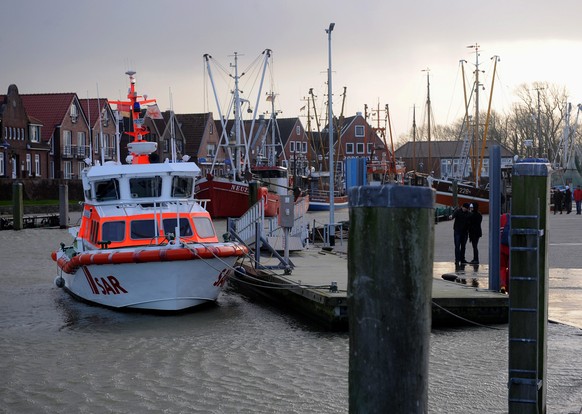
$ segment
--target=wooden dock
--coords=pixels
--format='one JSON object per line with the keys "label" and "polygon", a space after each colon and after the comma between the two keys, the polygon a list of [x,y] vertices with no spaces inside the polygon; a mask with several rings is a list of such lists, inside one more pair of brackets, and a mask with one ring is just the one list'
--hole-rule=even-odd
{"label": "wooden dock", "polygon": [[[290,275],[285,275],[283,270],[257,270],[248,264],[243,264],[244,272],[240,272],[230,277],[229,284],[237,290],[251,297],[264,299],[294,314],[303,316],[328,329],[335,330],[348,330],[347,293],[348,276],[346,247],[348,242],[343,239],[343,245],[336,246],[332,251],[315,245],[290,257],[295,267]],[[476,324],[507,324],[509,299],[506,295],[484,289],[486,285],[485,269],[474,269],[470,267],[463,272],[451,272],[438,266],[434,270],[432,293],[432,326],[446,326]],[[479,281],[480,288],[472,285],[474,279]],[[261,257],[261,263],[265,264],[267,258]]]}

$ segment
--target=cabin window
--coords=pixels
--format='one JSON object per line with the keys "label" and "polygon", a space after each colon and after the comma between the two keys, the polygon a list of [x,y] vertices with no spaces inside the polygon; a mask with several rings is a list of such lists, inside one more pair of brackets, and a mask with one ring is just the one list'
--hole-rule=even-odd
{"label": "cabin window", "polygon": [[192,177],[184,177],[174,176],[172,180],[172,188],[171,197],[191,197],[193,192],[194,181]]}
{"label": "cabin window", "polygon": [[131,235],[131,239],[150,239],[156,237],[155,230],[155,225],[153,220],[135,220],[131,222],[130,227]]}
{"label": "cabin window", "polygon": [[161,177],[157,176],[153,177],[134,178],[130,179],[130,191],[132,198],[157,197],[161,196],[162,181]]}
{"label": "cabin window", "polygon": [[196,231],[201,238],[205,238],[214,237],[215,235],[214,229],[210,220],[206,217],[193,217],[194,224]]}
{"label": "cabin window", "polygon": [[102,240],[107,241],[116,242],[120,242],[124,240],[125,236],[125,221],[112,221],[103,223],[102,228]]}
{"label": "cabin window", "polygon": [[95,182],[96,201],[102,201],[115,200],[119,199],[119,185],[117,179],[111,179],[104,181],[99,181]]}
{"label": "cabin window", "polygon": [[[186,218],[180,218],[180,235],[183,236],[188,237],[193,235],[192,229],[189,220]],[[175,234],[175,229],[177,222],[176,218],[163,219],[163,226],[165,234],[171,233]]]}

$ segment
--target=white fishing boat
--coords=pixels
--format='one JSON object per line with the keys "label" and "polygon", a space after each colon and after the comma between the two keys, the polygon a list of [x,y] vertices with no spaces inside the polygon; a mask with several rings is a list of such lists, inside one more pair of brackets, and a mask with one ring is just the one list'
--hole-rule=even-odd
{"label": "white fishing boat", "polygon": [[129,145],[128,165],[112,161],[88,166],[83,170],[82,177],[85,199],[80,226],[69,230],[74,237],[72,244],[62,246],[51,255],[57,264],[56,284],[74,296],[88,302],[113,308],[164,311],[177,311],[215,301],[237,259],[248,253],[248,247],[236,242],[219,242],[212,220],[202,201],[194,199],[195,178],[201,174],[196,163],[173,160],[165,163],[149,164],[148,156],[156,149],[156,143],[143,139],[147,132],[140,117],[140,105],[154,101],[144,99],[136,94],[134,72],[127,72],[131,84],[128,96],[129,102],[115,101],[118,106],[129,105],[134,129],[127,133],[134,138]]}

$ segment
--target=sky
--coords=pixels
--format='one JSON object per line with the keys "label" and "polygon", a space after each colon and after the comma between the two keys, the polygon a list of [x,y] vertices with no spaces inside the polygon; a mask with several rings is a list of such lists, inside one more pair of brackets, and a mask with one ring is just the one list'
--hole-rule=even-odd
{"label": "sky", "polygon": [[[335,22],[331,38],[333,111],[338,116],[344,101],[344,117],[380,107],[380,126],[384,126],[384,108],[388,104],[394,142],[410,137],[414,110],[418,126],[426,124],[427,74],[430,82],[431,106],[436,124],[450,124],[463,116],[463,87],[459,62],[464,59],[467,77],[475,70],[475,48],[466,47],[479,44],[479,66],[482,85],[480,107],[486,109],[494,78],[492,108],[504,114],[517,100],[514,92],[518,85],[545,82],[565,87],[573,105],[582,102],[582,1],[567,0],[551,3],[546,0],[417,0],[405,1],[383,0],[166,0],[162,1],[142,0],[3,0],[0,16],[0,94],[6,93],[10,84],[16,84],[20,93],[76,92],[80,98],[126,99],[128,84],[126,70],[136,70],[137,90],[157,100],[162,111],[171,107],[178,113],[217,112],[204,68],[203,54],[209,54],[227,70],[235,52],[239,55],[239,67],[245,68],[266,49],[272,50],[268,84],[264,90],[273,89],[281,118],[301,116],[306,125],[305,99],[311,87],[318,98],[318,112],[325,111],[327,71],[329,64],[329,41],[325,29]],[[499,56],[495,78],[493,74],[493,56]],[[267,110],[266,102],[260,102],[258,113]],[[372,115],[368,120],[375,125],[377,117]]]}

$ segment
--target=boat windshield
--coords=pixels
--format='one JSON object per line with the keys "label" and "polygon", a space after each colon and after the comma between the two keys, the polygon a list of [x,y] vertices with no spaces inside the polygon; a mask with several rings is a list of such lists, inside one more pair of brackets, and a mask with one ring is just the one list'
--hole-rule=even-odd
{"label": "boat windshield", "polygon": [[194,217],[193,219],[196,230],[200,238],[205,238],[214,237],[215,235],[214,229],[210,220],[206,217]]}
{"label": "boat windshield", "polygon": [[95,197],[96,201],[102,201],[115,200],[119,199],[119,184],[117,179],[111,179],[104,181],[95,181]]}
{"label": "boat windshield", "polygon": [[159,176],[155,176],[153,177],[148,177],[132,178],[129,180],[130,184],[130,190],[132,198],[147,198],[158,197],[161,195],[162,183],[162,178]]}
{"label": "boat windshield", "polygon": [[172,180],[172,192],[171,190],[172,197],[180,198],[187,197],[191,197],[193,192],[194,182],[193,177],[186,177],[174,176]]}
{"label": "boat windshield", "polygon": [[[180,235],[186,237],[193,235],[192,229],[189,220],[186,218],[180,218]],[[177,218],[169,218],[163,220],[163,226],[165,234],[171,233],[175,233],[175,230],[177,222]]]}

